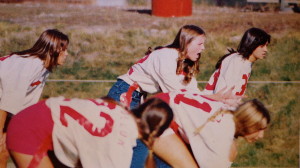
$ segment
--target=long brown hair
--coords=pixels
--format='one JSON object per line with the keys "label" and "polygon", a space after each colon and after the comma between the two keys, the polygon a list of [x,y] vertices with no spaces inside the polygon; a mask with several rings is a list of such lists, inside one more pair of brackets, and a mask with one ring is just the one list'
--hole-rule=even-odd
{"label": "long brown hair", "polygon": [[69,43],[69,39],[67,35],[64,34],[56,29],[48,29],[41,34],[39,38],[33,46],[32,48],[25,50],[11,53],[11,55],[14,54],[22,56],[27,55],[30,57],[37,57],[41,59],[44,63],[45,68],[51,72],[53,68],[57,66],[58,64],[58,57],[60,53],[61,52],[66,50]]}
{"label": "long brown hair", "polygon": [[146,101],[146,102],[142,104],[137,108],[132,110],[133,115],[138,119],[138,125],[139,131],[142,137],[143,142],[147,145],[150,151],[146,162],[146,168],[155,167],[155,164],[153,159],[152,148],[155,138],[159,137],[169,126],[171,122],[173,119],[173,112],[169,105],[160,99],[158,98],[151,98]]}
{"label": "long brown hair", "polygon": [[[172,48],[177,49],[179,53],[179,58],[178,56],[177,63],[176,74],[178,75],[184,73],[185,77],[183,81],[184,84],[188,84],[191,80],[193,76],[197,75],[199,72],[199,61],[201,57],[200,53],[199,56],[197,60],[196,61],[192,61],[188,59],[187,58],[187,46],[193,41],[195,37],[200,36],[205,34],[204,30],[197,26],[193,25],[185,25],[179,30],[173,42],[165,47],[159,46],[154,49],[156,50],[164,48]],[[151,47],[147,49],[149,50],[145,53],[149,55],[152,51]]]}
{"label": "long brown hair", "polygon": [[253,27],[253,28],[248,29],[244,34],[238,46],[237,50],[236,52],[233,48],[227,50],[230,52],[226,54],[220,58],[215,66],[216,69],[219,69],[223,60],[234,53],[239,53],[243,58],[247,60],[257,47],[270,43],[271,39],[271,35],[270,35],[263,30],[258,28]]}
{"label": "long brown hair", "polygon": [[170,48],[174,48],[178,49],[179,55],[178,59],[177,60],[177,65],[176,74],[178,75],[182,73],[182,71],[185,75],[184,81],[184,84],[188,84],[191,80],[193,76],[197,75],[199,72],[199,59],[201,58],[201,54],[196,61],[192,61],[188,59],[186,59],[187,57],[187,46],[193,41],[195,37],[202,35],[205,35],[205,32],[200,27],[193,25],[185,25],[180,29],[175,38],[172,44],[166,46]]}

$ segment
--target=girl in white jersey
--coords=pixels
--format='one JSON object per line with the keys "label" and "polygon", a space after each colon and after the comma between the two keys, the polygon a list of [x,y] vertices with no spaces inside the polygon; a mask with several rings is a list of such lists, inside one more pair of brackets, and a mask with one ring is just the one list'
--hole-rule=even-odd
{"label": "girl in white jersey", "polygon": [[205,88],[204,93],[207,94],[213,94],[226,87],[229,88],[234,87],[233,93],[236,95],[243,96],[245,93],[246,88],[252,69],[252,65],[256,60],[265,58],[267,54],[267,46],[270,42],[271,36],[264,31],[258,28],[250,28],[245,32],[237,49],[237,52],[230,48],[229,53],[220,58],[216,65],[216,69],[210,78]]}
{"label": "girl in white jersey", "polygon": [[131,67],[127,73],[121,76],[119,76],[117,81],[109,91],[108,96],[120,102],[120,97],[123,93],[127,92],[130,86],[134,86],[134,82],[137,84],[135,90],[132,95],[132,100],[130,106],[132,108],[137,106],[140,102],[142,96],[146,93],[168,92],[173,90],[186,89],[199,91],[195,77],[199,71],[199,61],[201,52],[204,50],[205,33],[201,28],[194,25],[184,25],[179,31],[173,43],[164,47],[160,47],[152,52],[148,52],[144,57]]}
{"label": "girl in white jersey", "polygon": [[[239,137],[244,137],[249,142],[253,142],[263,137],[265,128],[270,121],[270,116],[268,111],[261,102],[255,99],[247,101],[240,105],[234,110],[226,110],[223,103],[210,99],[200,94],[186,91],[180,92],[162,93],[155,96],[167,101],[174,113],[174,119],[175,123],[171,123],[171,127],[178,136],[182,140],[189,145],[199,167],[204,168],[228,168],[236,157],[237,151],[235,139]],[[178,159],[179,162],[185,158],[185,154],[175,150],[176,152],[170,149],[175,148],[175,147],[171,145],[173,140],[166,143],[158,143],[166,137],[162,135],[157,143],[154,144],[153,151],[163,159],[172,165],[172,163]]]}
{"label": "girl in white jersey", "polygon": [[[47,150],[54,150],[57,157],[63,164],[69,167],[104,168],[129,168],[133,152],[132,148],[136,145],[136,139],[139,138],[151,149],[156,138],[160,136],[169,126],[173,118],[173,113],[169,105],[160,99],[154,98],[148,100],[130,113],[114,101],[107,99],[66,99],[62,97],[58,97],[42,101],[23,110],[12,118],[8,128],[7,139],[8,148],[17,164],[19,168],[27,167],[32,168],[36,167],[49,168],[54,167],[47,154]],[[146,167],[154,168],[151,152]],[[35,120],[34,124],[31,120]]]}
{"label": "girl in white jersey", "polygon": [[[0,57],[0,152],[7,152],[5,149],[5,129],[12,115],[16,114],[21,110],[35,103],[39,100],[42,91],[49,74],[56,66],[64,64],[67,54],[68,56],[67,49],[69,42],[68,36],[55,29],[50,29],[43,32],[31,49],[18,52],[14,52],[7,56]],[[7,159],[0,158],[0,167],[6,166],[6,163],[2,161]]]}

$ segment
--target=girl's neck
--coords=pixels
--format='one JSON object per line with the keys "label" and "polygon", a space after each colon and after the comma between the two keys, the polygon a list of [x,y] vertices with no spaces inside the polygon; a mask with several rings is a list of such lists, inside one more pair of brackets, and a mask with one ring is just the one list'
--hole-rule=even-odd
{"label": "girl's neck", "polygon": [[248,59],[248,61],[249,61],[253,63],[258,59],[252,54],[251,54]]}

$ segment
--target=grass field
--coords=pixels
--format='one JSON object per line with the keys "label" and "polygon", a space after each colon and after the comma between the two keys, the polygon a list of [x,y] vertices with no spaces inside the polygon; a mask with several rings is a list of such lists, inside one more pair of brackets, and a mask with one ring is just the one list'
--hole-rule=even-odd
{"label": "grass field", "polygon": [[[300,81],[300,15],[293,13],[267,12],[262,13],[256,12],[243,12],[239,9],[196,5],[193,6],[193,15],[188,17],[170,18],[155,17],[147,14],[152,6],[129,6],[121,8],[113,7],[104,7],[81,5],[22,3],[24,4],[0,4],[0,56],[31,47],[43,30],[50,28],[56,28],[69,35],[71,42],[69,48],[69,56],[67,64],[55,70],[49,79],[115,80],[117,76],[125,73],[132,64],[142,57],[147,48],[171,43],[179,28],[186,24],[194,24],[200,26],[206,31],[207,37],[206,50],[202,55],[200,67],[201,71],[197,79],[201,81],[207,81],[214,69],[214,65],[220,56],[226,53],[228,47],[236,48],[244,31],[251,27],[260,27],[272,35],[268,58],[254,64],[250,81]],[[248,98],[259,98],[271,111],[272,121],[264,139],[253,144],[247,144],[243,139],[239,140],[239,155],[233,167],[299,167],[299,108],[300,84],[249,83],[247,91]],[[106,95],[112,83],[51,82],[47,82],[42,98],[62,95],[66,97],[94,98]],[[204,84],[199,84],[199,88],[203,88]]]}

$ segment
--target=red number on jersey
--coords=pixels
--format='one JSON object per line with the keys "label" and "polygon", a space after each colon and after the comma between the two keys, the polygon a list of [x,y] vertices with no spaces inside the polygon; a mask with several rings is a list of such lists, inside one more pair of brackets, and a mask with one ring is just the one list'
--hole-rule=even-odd
{"label": "red number on jersey", "polygon": [[207,83],[206,87],[204,88],[207,90],[214,90],[216,86],[218,79],[220,75],[220,73],[221,67],[217,70],[219,71],[216,71],[213,75],[213,83],[211,84]]}
{"label": "red number on jersey", "polygon": [[160,94],[157,94],[154,96],[161,99],[168,104],[170,103],[170,97],[169,93],[158,93]]}
{"label": "red number on jersey", "polygon": [[62,124],[63,125],[67,127],[68,125],[67,121],[65,117],[66,114],[73,118],[74,120],[78,121],[78,123],[86,129],[90,134],[94,136],[103,137],[107,135],[112,132],[112,130],[114,122],[110,115],[107,114],[103,112],[100,112],[100,117],[103,117],[106,121],[104,128],[96,128],[93,132],[93,123],[92,123],[86,118],[75,110],[67,106],[60,106],[61,113],[60,114],[60,120]]}
{"label": "red number on jersey", "polygon": [[107,102],[102,102],[100,103],[93,99],[88,99],[97,105],[100,106],[105,106],[109,108],[110,109],[115,109],[116,108],[116,104],[115,103]]}
{"label": "red number on jersey", "polygon": [[31,87],[36,86],[42,83],[40,82],[42,81],[37,81],[30,84]]}
{"label": "red number on jersey", "polygon": [[244,79],[245,83],[241,86],[241,91],[240,92],[236,92],[236,95],[241,96],[243,95],[246,89],[247,84],[248,80],[248,76],[245,74],[243,74],[242,79]]}
{"label": "red number on jersey", "polygon": [[174,103],[179,104],[181,103],[179,102],[182,102],[188,105],[192,106],[196,108],[202,109],[204,111],[209,113],[212,109],[210,105],[206,102],[201,103],[198,101],[194,99],[189,99],[191,98],[184,97],[184,94],[178,94],[174,99]]}

